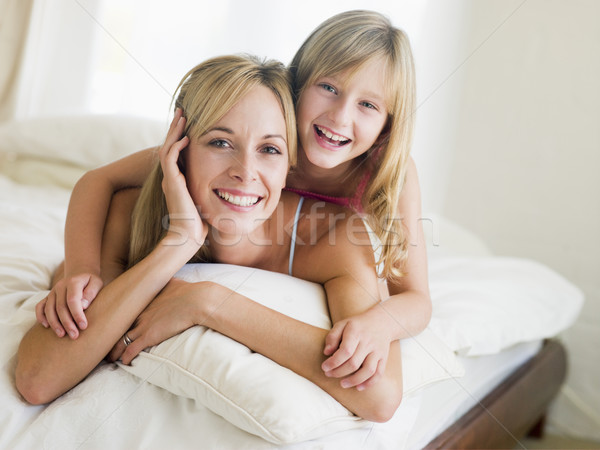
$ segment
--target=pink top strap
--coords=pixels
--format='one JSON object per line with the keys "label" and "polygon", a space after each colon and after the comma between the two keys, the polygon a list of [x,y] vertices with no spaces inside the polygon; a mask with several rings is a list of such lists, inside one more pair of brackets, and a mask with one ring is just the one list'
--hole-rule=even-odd
{"label": "pink top strap", "polygon": [[371,171],[365,171],[353,196],[349,197],[342,197],[330,196],[314,192],[289,187],[283,188],[287,191],[293,192],[304,197],[327,202],[350,208],[357,212],[362,213],[364,212],[362,201],[365,190],[371,176]]}

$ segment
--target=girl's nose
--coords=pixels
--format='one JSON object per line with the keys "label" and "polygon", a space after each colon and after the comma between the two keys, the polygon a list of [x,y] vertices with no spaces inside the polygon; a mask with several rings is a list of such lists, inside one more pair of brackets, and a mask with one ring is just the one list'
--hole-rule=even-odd
{"label": "girl's nose", "polygon": [[343,98],[339,98],[332,106],[329,113],[331,118],[337,126],[344,126],[348,125],[351,121],[351,106],[347,100]]}

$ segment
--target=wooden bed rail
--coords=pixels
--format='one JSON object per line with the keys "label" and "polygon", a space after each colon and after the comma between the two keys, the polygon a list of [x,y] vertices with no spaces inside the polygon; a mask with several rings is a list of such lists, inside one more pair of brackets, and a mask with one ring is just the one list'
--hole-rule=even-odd
{"label": "wooden bed rail", "polygon": [[567,367],[566,353],[564,348],[557,340],[547,340],[539,352],[516,370],[482,400],[452,425],[430,442],[424,449],[488,449],[499,448],[510,449],[520,447],[519,440],[533,428],[542,422],[548,406],[565,380]]}

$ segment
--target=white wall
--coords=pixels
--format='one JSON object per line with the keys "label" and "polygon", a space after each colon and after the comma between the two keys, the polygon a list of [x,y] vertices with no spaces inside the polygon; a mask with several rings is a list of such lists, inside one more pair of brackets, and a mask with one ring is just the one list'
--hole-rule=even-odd
{"label": "white wall", "polygon": [[[556,270],[583,289],[586,295],[586,305],[576,325],[563,336],[569,351],[570,368],[567,385],[553,409],[550,422],[554,431],[600,440],[600,261],[600,39],[600,2],[593,0],[537,0],[521,1],[489,0],[485,2],[471,2],[468,45],[472,50],[482,45],[461,68],[463,84],[457,122],[456,139],[452,146],[454,154],[443,213],[483,237],[495,253],[536,259]],[[492,36],[487,36],[507,18]]]}

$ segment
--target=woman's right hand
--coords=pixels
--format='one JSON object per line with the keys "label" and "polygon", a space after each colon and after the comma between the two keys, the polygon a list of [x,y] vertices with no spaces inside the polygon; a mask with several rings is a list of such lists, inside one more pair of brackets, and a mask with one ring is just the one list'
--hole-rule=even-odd
{"label": "woman's right hand", "polygon": [[88,322],[84,312],[95,298],[103,286],[103,281],[98,275],[91,273],[78,273],[70,276],[66,276],[59,280],[52,288],[47,297],[41,300],[35,307],[36,319],[46,328],[51,327],[58,337],[63,337],[66,332],[73,340],[79,336],[79,331],[87,328]]}
{"label": "woman's right hand", "polygon": [[207,227],[203,222],[188,190],[185,177],[181,172],[177,163],[180,154],[189,144],[189,136],[183,136],[186,120],[183,116],[182,110],[178,108],[176,112],[165,141],[159,152],[160,163],[163,173],[162,187],[165,197],[169,214],[169,228],[167,237],[173,245],[180,244],[191,238],[195,240],[198,245],[202,245],[207,233]]}

